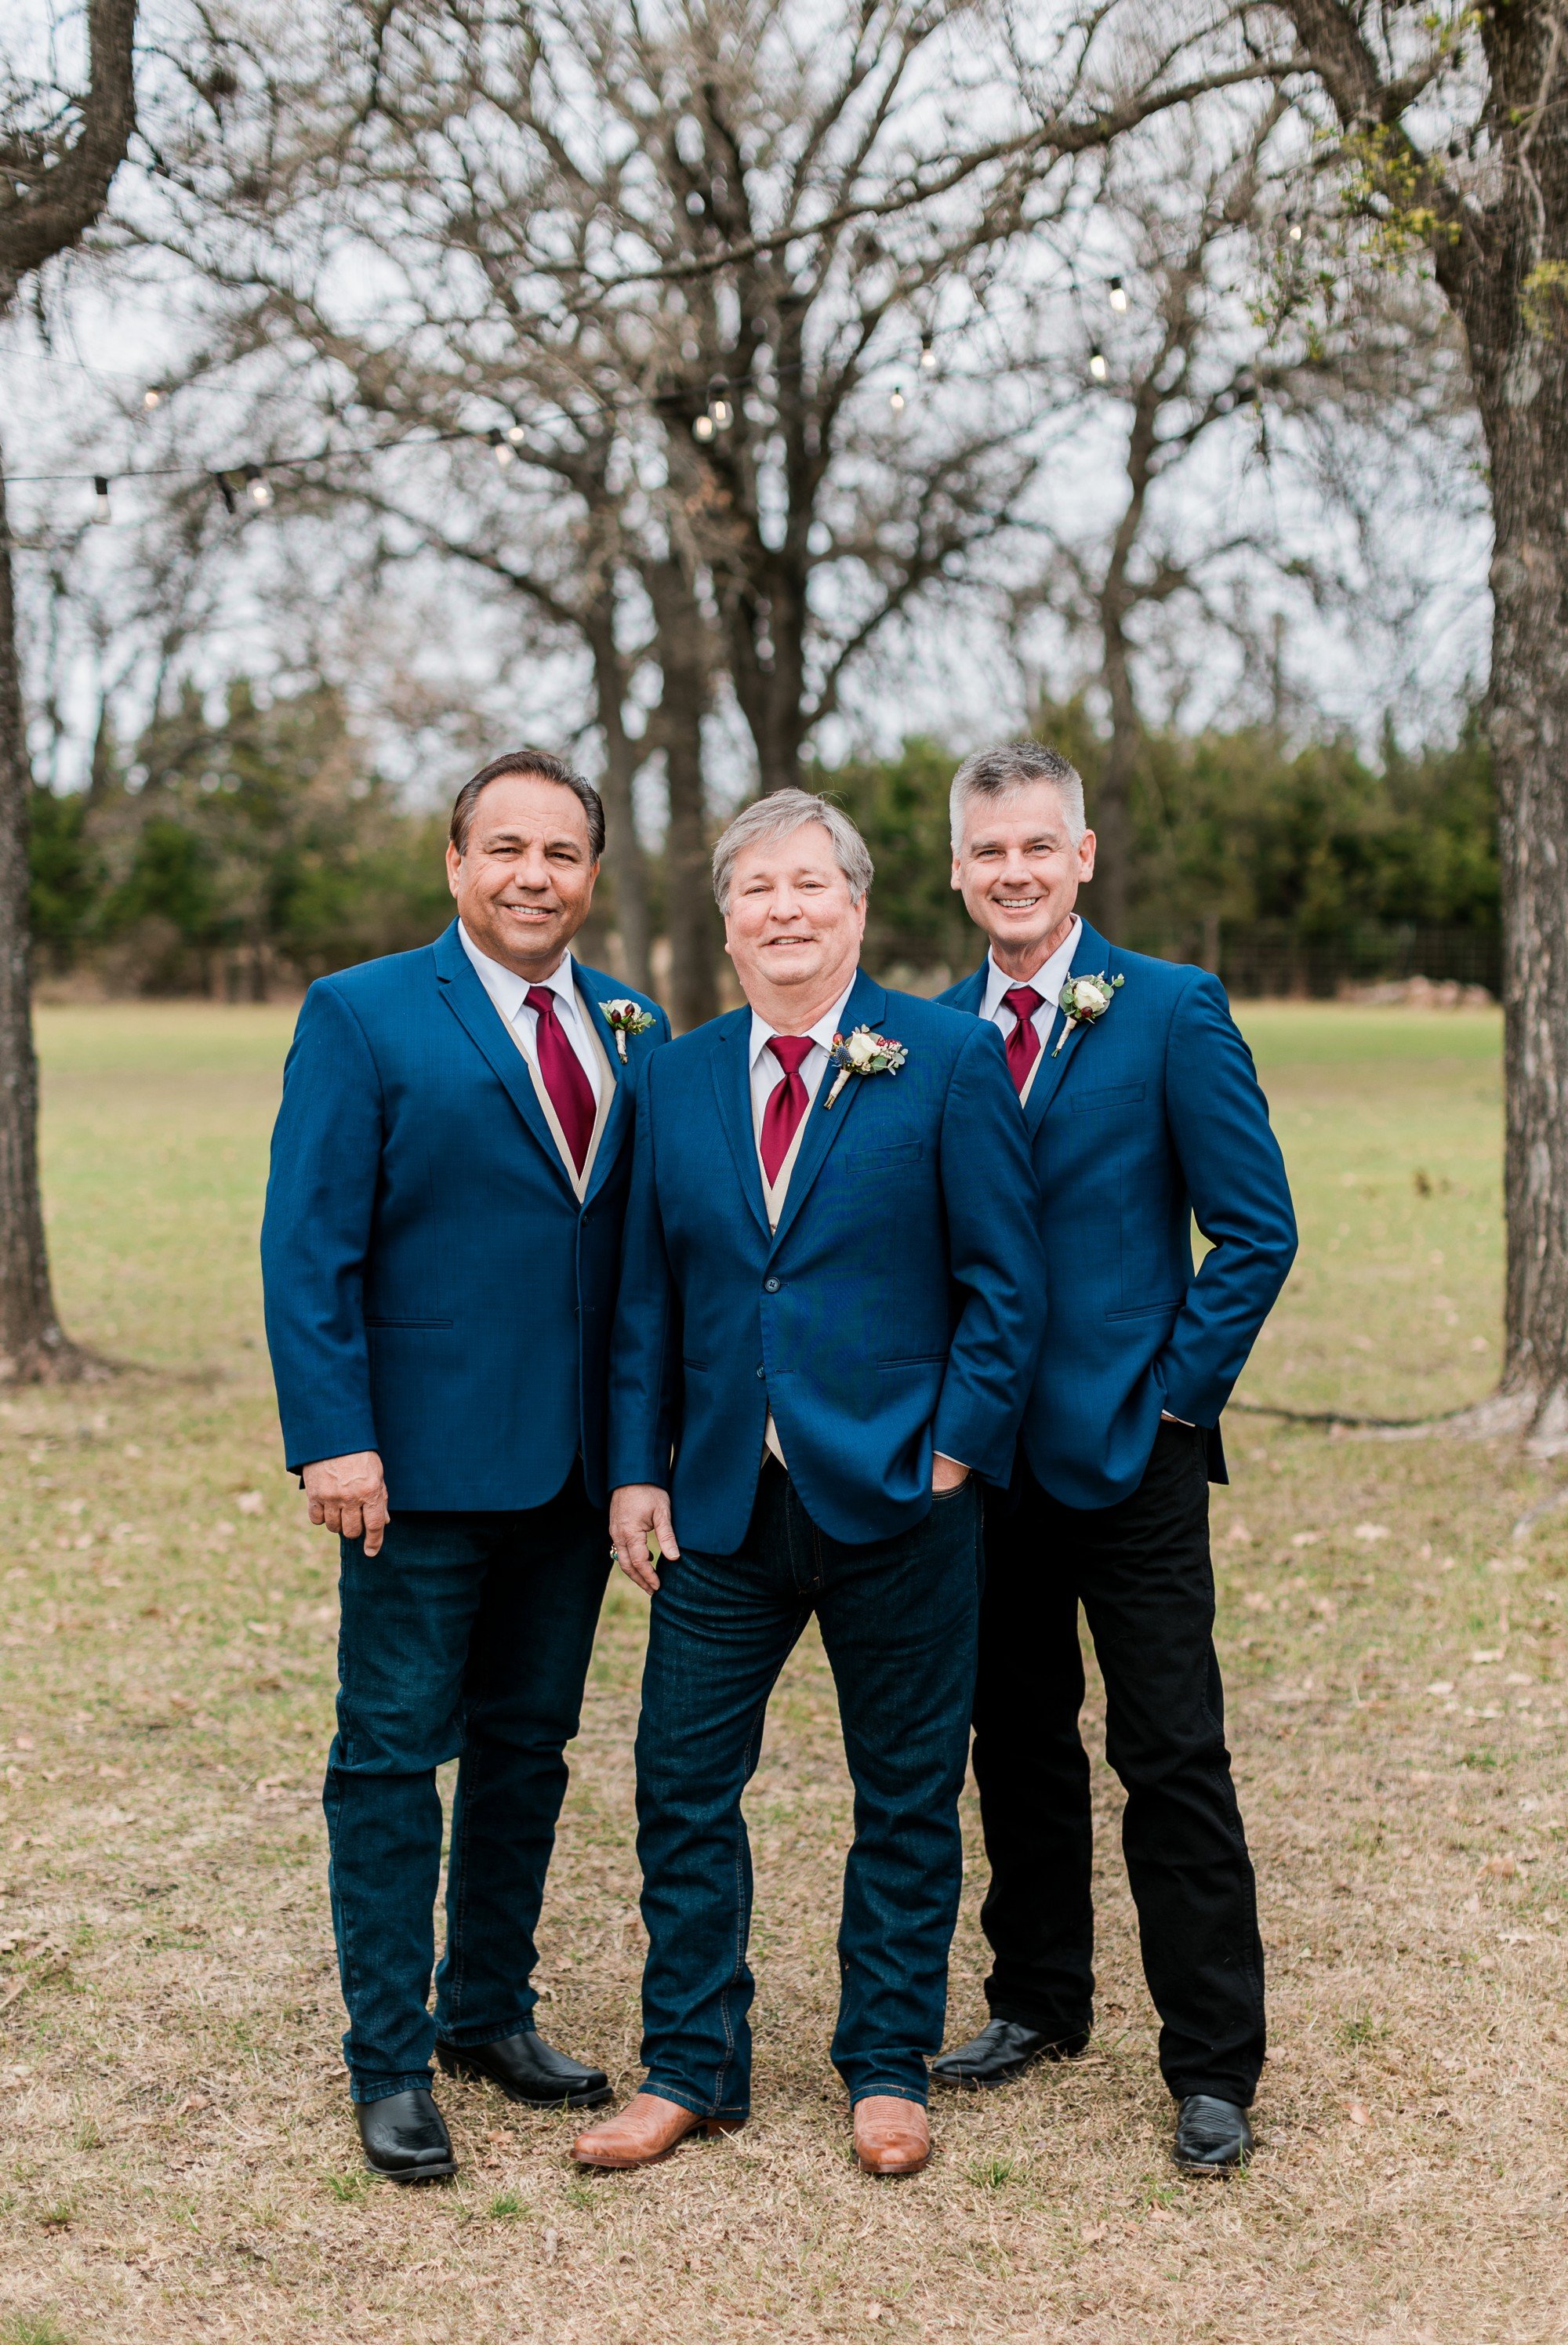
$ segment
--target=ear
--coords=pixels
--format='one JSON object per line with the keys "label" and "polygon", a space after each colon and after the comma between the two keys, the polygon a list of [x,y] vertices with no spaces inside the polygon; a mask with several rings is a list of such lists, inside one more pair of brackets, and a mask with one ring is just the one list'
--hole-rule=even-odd
{"label": "ear", "polygon": [[950,887],[952,890],[961,892],[962,884],[959,857],[956,850],[952,855],[950,878]]}
{"label": "ear", "polygon": [[1079,883],[1087,883],[1094,876],[1097,844],[1097,835],[1091,830],[1086,830],[1078,845]]}
{"label": "ear", "polygon": [[455,900],[459,893],[459,876],[461,867],[461,859],[454,844],[449,841],[445,856],[446,874],[450,893]]}

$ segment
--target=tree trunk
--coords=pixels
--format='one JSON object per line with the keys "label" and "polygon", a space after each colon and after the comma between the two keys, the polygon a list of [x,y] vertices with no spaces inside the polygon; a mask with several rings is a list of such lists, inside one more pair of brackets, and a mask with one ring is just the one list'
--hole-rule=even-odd
{"label": "tree trunk", "polygon": [[702,725],[709,705],[711,681],[704,627],[695,596],[679,563],[668,562],[651,566],[648,581],[655,614],[663,683],[657,733],[665,755],[669,813],[665,854],[668,931],[671,948],[671,1016],[677,1031],[687,1031],[718,1013],[717,957],[721,934],[712,891],[703,760]]}
{"label": "tree trunk", "polygon": [[608,854],[613,874],[615,915],[627,980],[642,992],[650,989],[652,934],[646,866],[635,825],[632,786],[638,757],[625,729],[623,716],[624,672],[614,637],[612,607],[595,614],[585,628],[593,658],[597,708],[604,743],[605,761],[602,793],[605,813]]}
{"label": "tree trunk", "polygon": [[1104,678],[1111,706],[1111,733],[1107,757],[1095,792],[1093,821],[1097,836],[1097,856],[1092,903],[1096,924],[1112,942],[1124,942],[1130,881],[1131,845],[1131,795],[1138,748],[1138,726],[1127,645],[1115,607],[1103,611]]}
{"label": "tree trunk", "polygon": [[17,1381],[66,1381],[83,1374],[86,1356],[62,1335],[53,1299],[39,1188],[36,1152],[37,1071],[31,1029],[28,845],[31,776],[27,756],[15,626],[13,568],[3,465],[0,462],[0,1378]]}
{"label": "tree trunk", "polygon": [[1568,350],[1560,339],[1533,336],[1521,320],[1504,269],[1492,286],[1476,283],[1465,315],[1492,468],[1495,538],[1491,580],[1494,599],[1492,665],[1485,713],[1498,788],[1503,934],[1507,1279],[1503,1390],[1529,1403],[1534,1437],[1543,1447],[1568,1446],[1568,529],[1562,486],[1568,474]]}

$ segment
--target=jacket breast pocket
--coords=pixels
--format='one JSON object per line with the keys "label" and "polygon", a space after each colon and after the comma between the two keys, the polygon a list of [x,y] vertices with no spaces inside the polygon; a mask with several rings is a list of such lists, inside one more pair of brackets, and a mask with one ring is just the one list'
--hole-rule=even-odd
{"label": "jacket breast pocket", "polygon": [[847,1169],[875,1168],[920,1159],[926,1152],[926,1143],[920,1140],[855,1146],[847,1142],[839,1152],[839,1160]]}
{"label": "jacket breast pocket", "polygon": [[1070,1106],[1073,1112],[1089,1112],[1135,1104],[1144,1100],[1147,1087],[1143,1081],[1093,1090],[1075,1091],[1070,1094]]}

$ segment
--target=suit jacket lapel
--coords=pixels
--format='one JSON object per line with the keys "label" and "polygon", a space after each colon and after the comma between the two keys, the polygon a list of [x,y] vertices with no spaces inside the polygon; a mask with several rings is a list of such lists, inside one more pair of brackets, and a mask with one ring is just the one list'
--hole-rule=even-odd
{"label": "suit jacket lapel", "polygon": [[715,1035],[711,1065],[720,1118],[734,1162],[744,1195],[766,1238],[768,1221],[753,1123],[750,1086],[750,1053],[751,1011],[744,1008],[718,1022],[722,1030]]}
{"label": "suit jacket lapel", "polygon": [[990,965],[988,954],[978,969],[954,990],[951,1006],[962,1011],[979,1016],[983,1011]]}
{"label": "suit jacket lapel", "polygon": [[[848,1120],[856,1097],[867,1082],[897,1078],[851,1076],[831,1110],[825,1105],[837,1072],[831,1065],[824,1073],[808,1113],[799,1152],[773,1243],[774,1251],[786,1235],[837,1137]],[[885,1008],[886,993],[862,972],[858,974],[843,1013],[842,1031],[846,1034],[863,1023],[876,1029]]]}
{"label": "suit jacket lapel", "polygon": [[[1058,1045],[1040,1067],[1024,1106],[1026,1124],[1031,1139],[1037,1133],[1047,1112],[1057,1093],[1067,1067],[1087,1030],[1080,1021],[1067,1030]],[[1069,978],[1109,971],[1113,956],[1108,942],[1085,921],[1068,972]]]}
{"label": "suit jacket lapel", "polygon": [[584,1202],[592,1198],[604,1180],[622,1143],[632,1110],[633,1069],[630,1063],[622,1063],[618,1041],[600,1006],[601,990],[608,997],[612,990],[612,980],[577,963],[576,968],[578,999],[602,1042],[614,1082],[614,1092],[590,1171]]}
{"label": "suit jacket lapel", "polygon": [[442,997],[504,1088],[575,1206],[577,1195],[538,1100],[530,1070],[462,948],[454,920],[433,946],[438,980]]}

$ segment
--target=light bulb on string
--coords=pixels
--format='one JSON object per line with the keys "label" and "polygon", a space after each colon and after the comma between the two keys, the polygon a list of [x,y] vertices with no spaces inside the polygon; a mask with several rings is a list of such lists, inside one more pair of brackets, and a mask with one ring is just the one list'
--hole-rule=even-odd
{"label": "light bulb on string", "polygon": [[1299,243],[1302,240],[1303,233],[1301,226],[1298,223],[1292,223],[1289,229],[1289,239],[1294,243]]}
{"label": "light bulb on string", "polygon": [[250,501],[258,508],[264,509],[272,503],[273,492],[259,466],[253,463],[243,468]]}
{"label": "light bulb on string", "polygon": [[521,445],[526,437],[524,427],[514,421],[506,431],[505,439],[514,446]]}
{"label": "light bulb on string", "polygon": [[142,405],[144,410],[149,412],[156,409],[161,402],[162,394],[157,390],[149,388],[143,393]]}
{"label": "light bulb on string", "polygon": [[1127,311],[1128,305],[1128,299],[1122,279],[1118,276],[1113,276],[1109,281],[1108,299],[1111,310],[1119,314]]}
{"label": "light bulb on string", "polygon": [[111,522],[110,482],[106,476],[94,476],[95,510],[92,517],[95,523],[105,524]]}
{"label": "light bulb on string", "polygon": [[487,434],[487,440],[492,450],[497,465],[503,469],[513,461],[514,450],[508,442],[507,436],[498,428],[492,428]]}
{"label": "light bulb on string", "polygon": [[728,395],[729,385],[723,378],[715,378],[711,381],[707,412],[714,431],[721,431],[727,430],[733,421],[733,406]]}
{"label": "light bulb on string", "polygon": [[714,435],[714,426],[713,417],[705,411],[694,418],[692,427],[693,436],[698,442],[705,443],[711,442]]}
{"label": "light bulb on string", "polygon": [[1088,360],[1088,370],[1092,378],[1097,381],[1101,382],[1106,381],[1108,375],[1108,364],[1104,354],[1098,347],[1091,350]]}
{"label": "light bulb on string", "polygon": [[889,404],[894,414],[897,415],[903,412],[906,403],[905,394],[900,387],[895,386],[891,392]]}
{"label": "light bulb on string", "polygon": [[923,335],[919,362],[922,371],[929,373],[936,371],[937,360],[931,333],[928,331]]}

